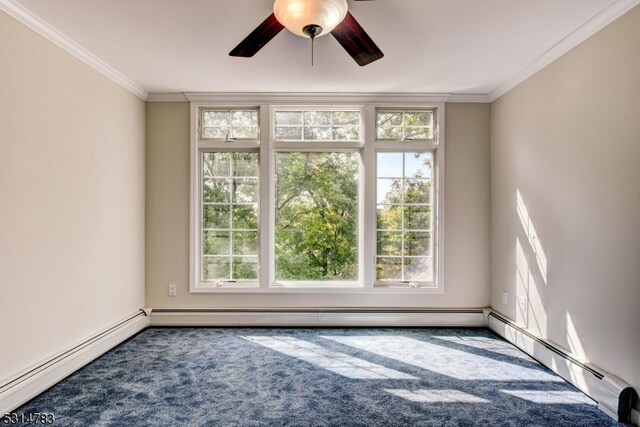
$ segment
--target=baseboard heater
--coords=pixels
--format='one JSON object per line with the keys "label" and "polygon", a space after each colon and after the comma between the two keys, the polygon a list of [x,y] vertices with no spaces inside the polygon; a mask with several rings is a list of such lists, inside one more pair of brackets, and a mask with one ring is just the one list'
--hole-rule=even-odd
{"label": "baseboard heater", "polygon": [[281,327],[285,326],[298,327],[457,327],[484,327],[485,321],[482,309],[413,309],[329,308],[298,308],[294,309],[278,308],[196,309],[159,308],[151,310],[150,326],[250,326]]}
{"label": "baseboard heater", "polygon": [[13,376],[0,383],[0,415],[9,412],[20,406],[104,353],[147,327],[148,323],[147,312],[141,310],[111,325],[81,342],[68,348]]}
{"label": "baseboard heater", "polygon": [[581,362],[560,348],[530,333],[499,313],[488,309],[488,327],[501,336],[559,375],[596,401],[600,409],[612,418],[625,423],[636,421],[633,415],[633,407],[638,397],[636,392],[631,386],[615,376],[591,365]]}

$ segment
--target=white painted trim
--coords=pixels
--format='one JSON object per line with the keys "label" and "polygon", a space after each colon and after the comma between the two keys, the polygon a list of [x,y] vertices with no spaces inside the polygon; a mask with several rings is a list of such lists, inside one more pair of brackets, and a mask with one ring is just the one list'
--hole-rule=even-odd
{"label": "white painted trim", "polygon": [[489,96],[488,94],[451,94],[449,98],[445,102],[452,103],[490,103]]}
{"label": "white painted trim", "polygon": [[150,93],[147,97],[146,101],[149,102],[189,102],[185,95],[182,93]]}
{"label": "white painted trim", "polygon": [[77,344],[51,356],[37,364],[3,381],[0,385],[0,414],[10,412],[74,372],[120,343],[147,327],[149,318],[141,311],[108,327]]}
{"label": "white painted trim", "polygon": [[[191,164],[190,171],[190,274],[189,285],[190,293],[223,293],[227,294],[244,293],[285,293],[289,294],[308,293],[388,293],[443,294],[444,290],[445,170],[445,102],[426,102],[427,94],[412,94],[278,93],[220,93],[214,94],[196,94],[194,99],[210,99],[206,101],[191,101],[190,136]],[[434,172],[436,209],[434,225],[434,281],[435,287],[420,286],[416,288],[387,287],[375,282],[373,273],[375,265],[375,253],[370,253],[372,246],[366,246],[359,255],[359,278],[358,282],[320,286],[309,283],[305,286],[279,286],[275,281],[275,262],[273,251],[269,249],[274,247],[275,213],[274,202],[274,149],[312,150],[341,149],[363,152],[362,156],[365,183],[360,189],[360,220],[362,224],[358,247],[363,248],[365,234],[375,226],[375,216],[366,220],[365,210],[375,205],[375,192],[370,188],[375,179],[375,152],[388,150],[407,151],[435,151],[435,168]],[[259,195],[260,216],[259,223],[260,249],[259,253],[260,267],[258,286],[208,286],[200,282],[200,237],[201,231],[200,204],[201,166],[200,153],[205,143],[198,138],[202,109],[215,107],[232,108],[260,105],[260,112],[260,166]],[[284,106],[304,109],[308,107],[357,109],[361,110],[362,142],[341,144],[326,143],[309,148],[302,142],[275,142],[271,125],[274,121],[274,112]],[[433,141],[390,142],[375,140],[375,118],[376,108],[435,109],[436,136]],[[241,147],[221,142],[225,150]],[[246,148],[258,148],[252,141]],[[212,143],[211,148],[217,148],[219,143]],[[402,99],[407,99],[406,103],[397,103]],[[221,96],[212,100],[211,95]],[[269,221],[265,222],[265,213]],[[368,100],[365,104],[358,102]],[[188,98],[194,94],[186,94]]]}
{"label": "white painted trim", "polygon": [[528,65],[527,67],[505,82],[498,86],[488,94],[488,101],[492,102],[499,98],[556,60],[592,36],[636,6],[640,4],[640,0],[618,0],[605,9],[554,45]]}
{"label": "white painted trim", "polygon": [[412,287],[399,285],[396,287],[377,286],[364,284],[350,287],[335,287],[319,285],[310,286],[306,287],[302,286],[276,286],[269,280],[266,285],[271,287],[253,286],[222,286],[218,287],[210,286],[195,286],[189,292],[196,294],[202,293],[217,294],[283,294],[292,295],[315,294],[340,294],[361,295],[363,296],[373,294],[400,295],[442,294],[444,292],[440,288],[430,287]]}
{"label": "white painted trim", "polygon": [[396,313],[318,313],[318,326],[327,327],[340,327],[344,326],[363,327],[478,327],[482,326],[484,321],[482,313],[405,313],[400,312]]}
{"label": "white painted trim", "polygon": [[445,152],[446,140],[445,131],[446,127],[445,118],[445,106],[444,103],[437,106],[436,113],[436,140],[438,144],[436,151],[435,162],[436,170],[434,176],[436,180],[434,188],[436,189],[436,216],[432,230],[436,233],[433,250],[435,274],[434,275],[434,282],[437,287],[438,293],[444,294],[445,290],[445,279],[444,275],[445,269],[445,198]]}
{"label": "white painted trim", "polygon": [[618,408],[621,392],[631,386],[615,376],[603,370],[588,363],[580,361],[571,356],[569,352],[550,342],[539,337],[534,337],[521,328],[515,326],[512,320],[494,310],[490,310],[488,317],[488,327],[514,345],[575,386],[598,403],[598,408],[612,418],[618,421]]}
{"label": "white painted trim", "polygon": [[132,93],[143,100],[147,100],[148,92],[143,88],[116,70],[96,56],[38,17],[28,9],[13,0],[0,0],[0,9],[23,24],[72,55],[114,82]]}
{"label": "white painted trim", "polygon": [[631,423],[636,426],[640,426],[640,412],[635,410],[636,409],[632,409],[631,414]]}
{"label": "white painted trim", "polygon": [[200,127],[199,107],[195,104],[191,102],[190,107],[190,232],[189,273],[189,288],[191,293],[197,290],[200,282],[200,242],[200,197],[199,193],[200,185],[200,169],[201,165],[200,154],[198,143],[198,135]]}
{"label": "white painted trim", "polygon": [[273,239],[274,231],[271,224],[275,223],[275,218],[270,207],[271,201],[275,196],[275,189],[270,184],[274,171],[272,160],[272,111],[271,106],[263,103],[260,107],[260,119],[259,123],[260,129],[259,176],[258,184],[259,192],[259,214],[258,218],[259,222],[258,236],[259,246],[259,284],[261,292],[268,292],[272,279],[273,273],[272,266],[275,265],[275,252],[270,250]]}
{"label": "white painted trim", "polygon": [[481,310],[395,310],[372,310],[346,309],[342,310],[302,309],[298,310],[274,309],[229,309],[225,310],[205,309],[154,309],[151,314],[150,326],[267,326],[276,327],[287,326],[296,327],[300,326],[309,327],[445,327],[484,327],[484,317]]}
{"label": "white painted trim", "polygon": [[348,102],[353,99],[359,98],[361,103],[366,103],[375,100],[387,101],[403,105],[407,102],[415,103],[448,102],[471,103],[489,103],[489,96],[485,94],[426,94],[394,93],[312,93],[309,94],[291,93],[204,93],[150,93],[147,98],[147,102],[183,102],[192,101],[224,103],[230,101],[237,102],[243,98],[245,102],[274,103],[282,103],[293,104],[297,102],[306,101],[311,97],[317,99],[315,102],[335,103],[342,97]]}
{"label": "white painted trim", "polygon": [[270,326],[274,327],[287,326],[299,326],[312,327],[317,326],[317,315],[312,313],[272,313],[268,314],[247,312],[243,313],[216,313],[188,312],[164,313],[158,313],[153,310],[151,318],[151,326],[189,327],[200,326]]}
{"label": "white painted trim", "polygon": [[303,105],[312,105],[321,106],[325,104],[335,106],[343,104],[351,105],[370,104],[385,104],[385,106],[395,106],[406,107],[430,105],[436,103],[445,102],[452,96],[448,94],[400,93],[322,93],[314,92],[308,93],[302,92],[290,93],[284,92],[280,93],[272,92],[228,92],[209,92],[207,93],[184,93],[187,99],[192,102],[232,106],[236,104],[249,104],[253,105],[266,104],[281,106],[292,105],[298,106]]}
{"label": "white painted trim", "polygon": [[[361,170],[362,176],[360,197],[362,230],[376,230],[377,215],[376,202],[376,193],[377,171],[375,135],[376,127],[376,107],[370,104],[363,106],[362,115],[362,128],[361,132],[363,141],[370,141],[362,145]],[[372,289],[376,280],[376,259],[377,243],[376,232],[370,233],[360,231],[360,246],[362,252],[361,275],[365,288]]]}

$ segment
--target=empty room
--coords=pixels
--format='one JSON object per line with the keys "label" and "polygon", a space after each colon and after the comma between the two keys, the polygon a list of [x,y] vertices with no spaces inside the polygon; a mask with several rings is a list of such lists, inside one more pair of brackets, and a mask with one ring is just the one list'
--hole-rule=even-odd
{"label": "empty room", "polygon": [[192,0],[0,0],[0,425],[105,426],[640,426],[640,0]]}

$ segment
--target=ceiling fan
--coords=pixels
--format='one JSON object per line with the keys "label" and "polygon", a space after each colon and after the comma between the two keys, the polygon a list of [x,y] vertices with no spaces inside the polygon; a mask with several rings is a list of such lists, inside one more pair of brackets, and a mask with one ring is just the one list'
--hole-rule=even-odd
{"label": "ceiling fan", "polygon": [[383,53],[368,35],[348,10],[347,0],[274,0],[274,12],[253,31],[229,53],[230,56],[241,57],[252,57],[284,28],[299,36],[309,38],[313,41],[317,37],[331,33],[347,52],[360,66],[364,66],[383,57]]}

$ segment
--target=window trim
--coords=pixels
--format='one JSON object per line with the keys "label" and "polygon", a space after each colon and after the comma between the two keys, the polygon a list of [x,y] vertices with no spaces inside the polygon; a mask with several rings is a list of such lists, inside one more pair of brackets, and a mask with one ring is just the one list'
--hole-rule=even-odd
{"label": "window trim", "polygon": [[[368,294],[372,293],[395,294],[444,294],[444,192],[445,124],[444,109],[446,97],[425,95],[361,94],[259,94],[205,94],[189,95],[191,115],[190,142],[190,260],[189,288],[191,293],[271,293],[302,294],[311,293],[344,294]],[[274,274],[275,256],[272,244],[274,237],[274,213],[270,205],[274,195],[273,176],[275,172],[272,153],[277,149],[289,151],[303,144],[308,146],[304,148],[313,151],[332,151],[340,148],[361,153],[360,215],[359,242],[361,249],[360,276],[363,286],[327,286],[289,287],[276,285],[270,276]],[[237,283],[218,287],[202,286],[199,279],[200,203],[200,174],[199,161],[201,151],[258,151],[260,165],[258,190],[259,270],[257,286],[241,287]],[[434,282],[437,287],[401,287],[375,284],[376,226],[376,152],[381,151],[424,151],[435,150],[433,175],[435,208],[433,219]],[[273,141],[273,108],[281,109],[361,109],[361,142],[295,142]],[[258,140],[226,142],[219,140],[200,140],[200,111],[218,109],[253,109],[258,109],[259,125]],[[401,141],[377,140],[376,111],[401,110],[428,110],[434,110],[434,140]]]}

